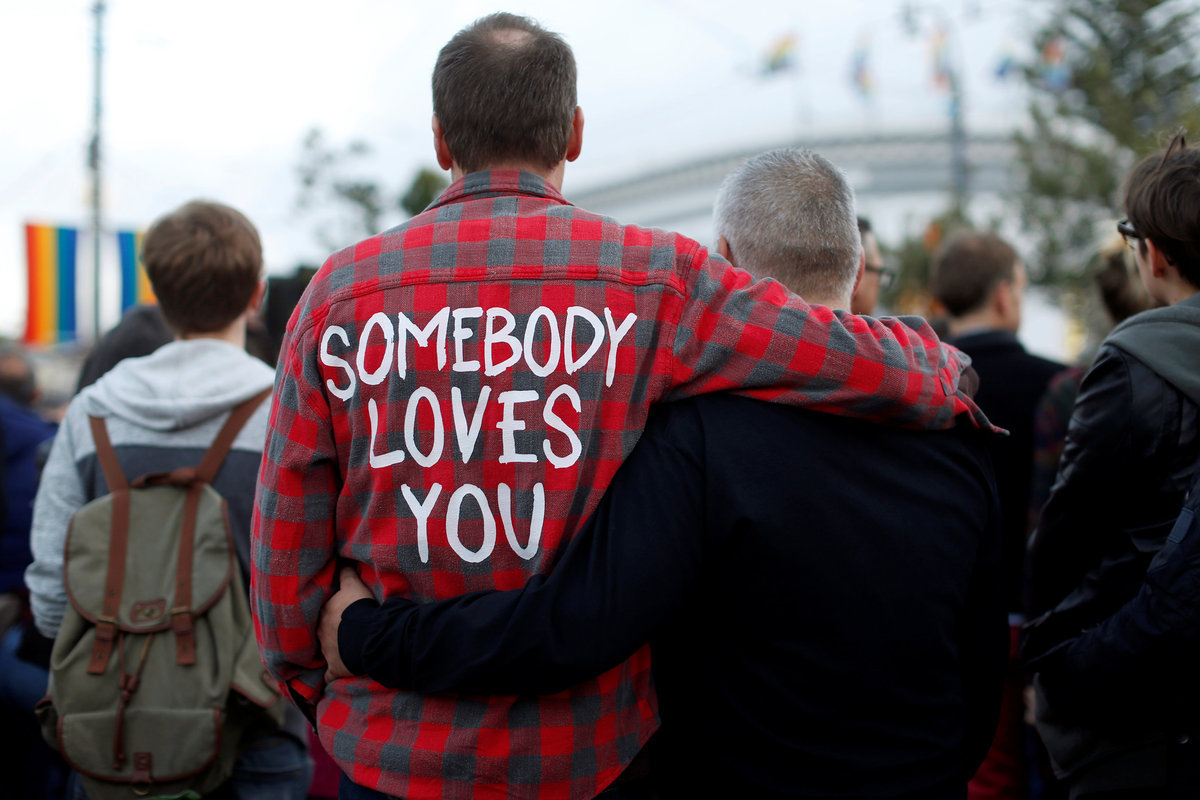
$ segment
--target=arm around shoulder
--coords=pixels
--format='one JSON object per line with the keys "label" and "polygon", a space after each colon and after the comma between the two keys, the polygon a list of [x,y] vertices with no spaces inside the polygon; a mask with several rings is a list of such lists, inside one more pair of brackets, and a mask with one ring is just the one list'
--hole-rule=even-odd
{"label": "arm around shoulder", "polygon": [[688,394],[735,389],[766,399],[913,428],[950,428],[963,412],[979,427],[992,428],[973,401],[959,388],[960,376],[970,360],[958,350],[941,342],[925,321],[918,318],[873,319],[811,305],[773,280],[754,281],[749,274],[701,249],[681,268],[685,289],[674,342],[675,392]]}
{"label": "arm around shoulder", "polygon": [[424,692],[461,691],[510,694],[556,692],[599,674],[623,661],[650,639],[655,629],[683,605],[689,589],[700,573],[707,549],[704,525],[705,493],[702,445],[696,417],[677,407],[654,417],[629,459],[619,470],[595,514],[575,538],[549,576],[535,575],[523,589],[504,592],[478,592],[435,603],[417,604],[401,599],[389,599],[379,606],[363,601],[346,608],[336,639],[347,667],[362,671],[381,684]]}

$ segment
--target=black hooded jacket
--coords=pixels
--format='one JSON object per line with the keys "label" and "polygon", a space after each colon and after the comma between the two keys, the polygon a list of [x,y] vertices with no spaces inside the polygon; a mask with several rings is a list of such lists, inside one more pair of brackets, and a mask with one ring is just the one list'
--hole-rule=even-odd
{"label": "black hooded jacket", "polygon": [[[1061,773],[1086,782],[1089,771],[1119,772],[1126,789],[1165,781],[1164,753],[1196,727],[1200,690],[1166,691],[1175,663],[1150,646],[1104,686],[1083,673],[1108,662],[1110,645],[1130,645],[1103,635],[1080,636],[1115,615],[1142,590],[1150,563],[1166,542],[1192,483],[1200,450],[1200,293],[1173,306],[1142,313],[1119,325],[1105,342],[1084,382],[1072,416],[1059,474],[1030,547],[1030,567],[1035,613],[1051,611],[1028,630],[1023,655],[1038,675],[1040,731]],[[1147,621],[1126,619],[1115,631],[1128,624],[1143,628]],[[1123,788],[1106,781],[1104,788]]]}

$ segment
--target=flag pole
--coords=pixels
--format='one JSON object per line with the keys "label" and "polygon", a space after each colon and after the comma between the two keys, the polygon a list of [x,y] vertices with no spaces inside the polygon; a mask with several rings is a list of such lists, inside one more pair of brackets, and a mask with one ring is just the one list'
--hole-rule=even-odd
{"label": "flag pole", "polygon": [[97,0],[92,8],[95,18],[94,65],[93,130],[88,153],[88,164],[91,174],[91,195],[93,262],[93,331],[94,341],[98,341],[101,333],[100,310],[101,247],[100,242],[102,227],[101,123],[102,105],[102,58],[103,54],[102,31],[103,14],[105,10],[104,0]]}

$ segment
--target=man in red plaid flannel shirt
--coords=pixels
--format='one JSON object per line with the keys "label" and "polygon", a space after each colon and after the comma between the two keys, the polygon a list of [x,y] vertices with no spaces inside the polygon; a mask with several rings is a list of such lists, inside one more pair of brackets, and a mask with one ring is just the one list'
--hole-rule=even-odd
{"label": "man in red plaid flannel shirt", "polygon": [[641,433],[652,402],[732,388],[757,397],[912,427],[949,428],[962,411],[977,425],[988,423],[957,386],[966,359],[940,343],[922,320],[871,320],[810,306],[772,281],[758,283],[684,236],[618,224],[570,205],[559,192],[565,163],[579,156],[584,119],[576,104],[574,58],[565,42],[527,19],[496,13],[459,32],[441,51],[433,76],[435,150],[455,181],[430,208],[407,223],[334,254],[317,274],[292,317],[281,356],[255,518],[253,597],[258,635],[269,669],[314,716],[324,745],[356,786],[407,798],[592,797],[610,785],[658,726],[646,647],[608,673],[556,695],[538,697],[422,696],[354,678],[326,682],[316,632],[320,608],[333,589],[339,561],[351,563],[378,598],[400,595],[422,603],[480,589],[520,587],[533,574],[551,570],[558,554],[594,507]]}

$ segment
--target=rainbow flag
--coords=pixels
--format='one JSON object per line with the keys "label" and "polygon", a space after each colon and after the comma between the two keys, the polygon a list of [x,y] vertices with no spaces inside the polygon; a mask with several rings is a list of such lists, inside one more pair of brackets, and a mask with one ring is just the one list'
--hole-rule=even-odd
{"label": "rainbow flag", "polygon": [[932,74],[934,85],[940,90],[945,91],[951,89],[952,69],[948,44],[948,36],[945,27],[939,27],[932,33],[930,41],[930,57],[932,68]]}
{"label": "rainbow flag", "polygon": [[142,233],[131,231],[118,231],[117,236],[120,256],[121,274],[121,313],[133,305],[155,303],[156,299],[141,261]]}
{"label": "rainbow flag", "polygon": [[1051,92],[1060,93],[1071,87],[1072,71],[1065,59],[1066,51],[1066,42],[1062,36],[1054,36],[1045,43],[1042,52],[1041,74],[1044,84]]}
{"label": "rainbow flag", "polygon": [[874,92],[874,78],[870,63],[870,34],[860,34],[856,42],[855,49],[852,54],[850,74],[851,82],[863,100],[870,99]]}
{"label": "rainbow flag", "polygon": [[769,49],[764,54],[760,74],[766,76],[792,69],[796,67],[797,38],[794,33],[789,32],[774,41]]}
{"label": "rainbow flag", "polygon": [[27,317],[24,342],[30,344],[53,344],[76,340],[76,287],[77,229],[31,224],[25,225],[28,272],[28,294]]}

